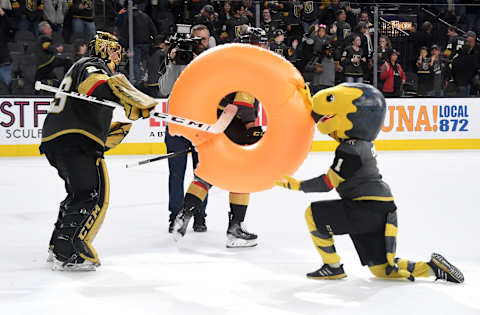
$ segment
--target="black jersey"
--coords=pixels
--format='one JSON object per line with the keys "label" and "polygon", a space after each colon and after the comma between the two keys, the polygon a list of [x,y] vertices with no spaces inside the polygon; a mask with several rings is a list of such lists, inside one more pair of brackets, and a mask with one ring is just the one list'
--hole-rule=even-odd
{"label": "black jersey", "polygon": [[351,46],[348,46],[344,51],[342,55],[341,61],[344,68],[344,74],[347,76],[363,76],[362,60],[363,52],[361,48],[357,51]]}
{"label": "black jersey", "polygon": [[[111,124],[113,108],[109,107],[77,98],[56,94],[54,99],[50,107],[42,129],[42,144],[66,134],[80,134],[85,136],[99,144],[103,147]],[[114,95],[107,83],[107,79],[113,74],[103,60],[95,57],[85,57],[76,62],[65,75],[60,85],[60,89],[71,92],[77,92],[85,95],[89,95],[108,100],[119,102],[118,98]]]}

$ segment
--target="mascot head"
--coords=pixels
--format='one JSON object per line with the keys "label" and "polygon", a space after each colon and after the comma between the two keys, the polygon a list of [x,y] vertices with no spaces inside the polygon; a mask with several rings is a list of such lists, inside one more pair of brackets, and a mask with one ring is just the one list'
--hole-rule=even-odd
{"label": "mascot head", "polygon": [[386,111],[386,105],[385,100],[381,92],[373,86],[361,83],[344,83],[334,87],[322,90],[316,93],[313,97],[312,116],[317,123],[317,128],[321,133],[330,135],[337,140],[354,138],[369,141],[375,140],[384,122]]}

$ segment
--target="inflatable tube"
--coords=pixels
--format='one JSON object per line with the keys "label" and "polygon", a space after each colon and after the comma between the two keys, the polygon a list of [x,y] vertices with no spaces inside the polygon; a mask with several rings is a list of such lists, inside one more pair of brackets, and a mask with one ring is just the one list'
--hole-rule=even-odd
{"label": "inflatable tube", "polygon": [[170,134],[184,136],[198,146],[199,163],[195,172],[199,177],[218,187],[229,191],[243,193],[260,191],[273,187],[275,180],[281,179],[283,175],[292,175],[303,162],[311,148],[314,131],[314,122],[310,115],[310,105],[303,92],[305,83],[302,76],[292,64],[282,57],[267,50],[247,44],[230,44],[219,46],[203,53],[188,65],[175,84],[169,99],[169,113],[210,124],[217,120],[217,106],[224,97],[232,92],[243,91],[252,95],[260,101],[267,115],[268,123],[266,132],[262,139],[253,145],[247,146],[238,145],[229,140],[225,134],[214,135],[181,126],[169,124]]}

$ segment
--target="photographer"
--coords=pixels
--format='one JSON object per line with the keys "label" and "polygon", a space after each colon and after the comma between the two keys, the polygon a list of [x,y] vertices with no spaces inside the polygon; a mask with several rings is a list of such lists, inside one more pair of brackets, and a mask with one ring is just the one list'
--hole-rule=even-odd
{"label": "photographer", "polygon": [[[210,34],[208,28],[202,24],[193,26],[190,33],[190,38],[198,38],[200,39],[190,52],[183,49],[185,45],[192,42],[184,39],[179,39],[180,47],[178,47],[177,39],[171,39],[170,51],[168,55],[170,62],[166,67],[165,73],[160,77],[158,82],[160,95],[166,96],[169,95],[175,82],[190,61],[186,57],[192,56],[194,58],[208,48]],[[184,182],[187,159],[187,155],[171,158],[168,160],[169,170],[169,207],[170,214],[169,219],[169,233],[173,232],[173,224],[176,216],[183,207],[184,191]],[[179,136],[171,136],[168,131],[168,125],[165,135],[165,141],[168,153],[183,151],[190,149],[192,150],[193,169],[195,169],[198,162],[198,155],[194,148],[193,144],[186,138]],[[205,208],[207,199],[206,198],[201,207],[201,213],[194,217],[194,231],[198,232],[202,232],[206,231],[205,218]]]}

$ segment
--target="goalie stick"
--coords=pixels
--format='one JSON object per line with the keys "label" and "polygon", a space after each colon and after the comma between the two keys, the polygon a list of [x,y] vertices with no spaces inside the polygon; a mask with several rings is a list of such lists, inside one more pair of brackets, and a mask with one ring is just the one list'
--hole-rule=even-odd
{"label": "goalie stick", "polygon": [[172,157],[183,156],[193,151],[189,147],[189,149],[183,151],[173,152],[167,154],[161,155],[157,157],[136,162],[128,164],[126,164],[126,168],[130,168],[134,167],[139,166],[153,162],[165,159],[174,158]]}
{"label": "goalie stick", "polygon": [[[214,124],[208,124],[165,113],[154,112],[153,115],[154,116],[169,123],[177,124],[191,128],[200,130],[215,134],[222,133],[228,126],[235,116],[237,109],[236,105],[229,104],[225,108],[222,114]],[[54,93],[57,93],[71,97],[77,98],[103,105],[112,108],[123,108],[122,105],[112,101],[100,99],[96,97],[78,93],[65,91],[55,87],[41,83],[40,81],[36,81],[35,86],[35,90],[42,90]]]}

